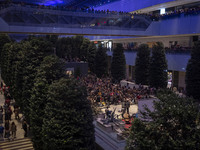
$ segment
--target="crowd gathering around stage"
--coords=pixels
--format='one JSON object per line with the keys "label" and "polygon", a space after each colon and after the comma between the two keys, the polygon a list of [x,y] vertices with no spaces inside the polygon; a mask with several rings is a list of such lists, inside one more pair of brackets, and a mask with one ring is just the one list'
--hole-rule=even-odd
{"label": "crowd gathering around stage", "polygon": [[133,86],[133,88],[130,88],[128,84],[128,82],[126,86],[122,86],[121,84],[113,84],[111,78],[107,77],[102,78],[100,79],[98,78],[94,75],[89,75],[86,77],[84,77],[81,79],[84,84],[85,85],[86,85],[88,92],[88,98],[91,102],[93,104],[98,106],[114,104],[122,104],[122,103],[127,101],[133,104],[135,104],[139,101],[138,100],[146,98],[150,98],[150,95],[154,95],[156,91],[156,89],[154,88],[145,87],[141,85],[137,88]]}

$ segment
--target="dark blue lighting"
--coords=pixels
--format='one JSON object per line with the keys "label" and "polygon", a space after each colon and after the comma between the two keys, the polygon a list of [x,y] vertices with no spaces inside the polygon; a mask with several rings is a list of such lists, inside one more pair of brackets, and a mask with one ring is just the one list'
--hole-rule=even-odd
{"label": "dark blue lighting", "polygon": [[62,0],[44,0],[43,2],[39,3],[39,5],[50,6],[60,5],[64,3],[64,1]]}

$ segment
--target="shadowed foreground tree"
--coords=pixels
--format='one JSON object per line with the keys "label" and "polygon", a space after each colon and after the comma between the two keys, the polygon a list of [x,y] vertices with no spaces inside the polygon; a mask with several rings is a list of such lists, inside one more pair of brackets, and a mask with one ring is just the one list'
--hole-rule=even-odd
{"label": "shadowed foreground tree", "polygon": [[160,88],[166,88],[167,86],[167,70],[168,68],[163,44],[161,42],[157,42],[157,43],[153,45],[152,54],[152,56],[150,60],[150,76],[149,80],[150,84],[151,87]]}
{"label": "shadowed foreground tree", "polygon": [[199,41],[197,42],[196,42],[191,53],[191,57],[189,61],[188,62],[186,70],[186,91],[188,96],[192,96],[195,99],[199,100],[200,103],[200,41]]}
{"label": "shadowed foreground tree", "polygon": [[34,85],[34,80],[37,74],[37,67],[40,66],[41,63],[44,58],[45,57],[53,53],[53,51],[51,43],[42,38],[32,38],[30,42],[29,40],[30,46],[30,48],[27,48],[23,59],[23,64],[24,62],[23,69],[23,86],[21,87],[22,89],[22,97],[21,97],[23,109],[22,109],[27,120],[29,123],[30,115],[30,102],[32,89]]}
{"label": "shadowed foreground tree", "polygon": [[51,55],[45,57],[37,71],[37,75],[34,81],[35,81],[32,91],[30,105],[31,110],[30,119],[32,135],[32,139],[34,148],[38,150],[43,149],[42,135],[42,127],[45,111],[44,111],[47,101],[47,94],[49,85],[54,81],[59,79],[64,76],[64,62],[60,60],[57,56]]}
{"label": "shadowed foreground tree", "polygon": [[81,85],[78,81],[73,78],[67,79],[62,78],[58,81],[54,82],[49,88],[47,96],[48,97],[45,112],[45,117],[43,127],[43,133],[44,149],[50,149],[59,150],[63,149],[76,150],[91,150],[95,149],[94,146],[95,140],[94,135],[94,131],[92,111],[90,102],[87,99],[87,92],[85,87]]}
{"label": "shadowed foreground tree", "polygon": [[170,91],[160,91],[157,96],[160,99],[153,104],[155,109],[152,113],[147,107],[145,112],[142,113],[142,118],[147,119],[148,117],[151,121],[147,122],[143,122],[139,119],[135,119],[132,125],[129,138],[127,142],[126,150],[142,150],[146,149],[153,150],[167,149],[165,150],[178,149],[186,149],[199,150],[200,146],[200,114],[198,106],[192,99],[186,98],[181,98],[176,95]]}
{"label": "shadowed foreground tree", "polygon": [[106,49],[101,46],[103,45],[99,44],[98,47],[95,58],[95,72],[97,76],[97,77],[101,78],[103,75],[107,75],[107,71],[108,65],[107,58]]}
{"label": "shadowed foreground tree", "polygon": [[113,82],[117,82],[118,83],[123,79],[125,79],[125,68],[126,62],[125,58],[124,51],[123,47],[121,43],[117,43],[116,47],[113,52],[113,56],[111,66],[111,73],[113,80]]}
{"label": "shadowed foreground tree", "polygon": [[143,85],[148,85],[149,83],[149,75],[150,59],[150,52],[149,48],[147,44],[141,44],[138,49],[137,54],[135,65],[135,80],[136,84],[140,84],[141,83]]}

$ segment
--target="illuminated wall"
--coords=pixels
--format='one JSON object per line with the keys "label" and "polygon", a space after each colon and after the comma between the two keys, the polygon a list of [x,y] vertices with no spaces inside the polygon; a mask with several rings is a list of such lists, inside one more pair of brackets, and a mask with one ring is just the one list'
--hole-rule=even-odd
{"label": "illuminated wall", "polygon": [[176,0],[122,0],[115,2],[101,6],[98,6],[94,8],[97,10],[107,10],[107,9],[111,11],[124,11],[128,12],[144,8],[159,4],[169,2],[174,1]]}
{"label": "illuminated wall", "polygon": [[[186,71],[186,67],[189,59],[190,59],[190,54],[182,53],[166,53],[166,57],[168,65],[168,70],[180,71],[184,72]],[[126,64],[128,65],[135,66],[135,62],[137,54],[136,52],[124,52],[126,60]],[[109,51],[106,53],[110,56],[112,56],[112,52]]]}

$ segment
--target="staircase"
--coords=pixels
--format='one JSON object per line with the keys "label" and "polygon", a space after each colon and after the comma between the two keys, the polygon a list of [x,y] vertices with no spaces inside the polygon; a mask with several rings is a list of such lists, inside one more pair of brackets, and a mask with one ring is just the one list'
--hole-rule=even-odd
{"label": "staircase", "polygon": [[23,138],[19,139],[15,139],[14,141],[10,140],[12,141],[6,141],[0,142],[0,150],[34,150],[31,140],[32,139],[26,138]]}

